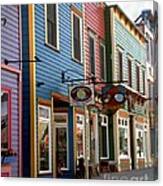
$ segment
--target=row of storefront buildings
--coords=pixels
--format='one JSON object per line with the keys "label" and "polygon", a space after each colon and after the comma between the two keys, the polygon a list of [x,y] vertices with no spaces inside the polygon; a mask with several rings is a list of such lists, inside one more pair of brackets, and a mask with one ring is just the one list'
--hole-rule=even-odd
{"label": "row of storefront buildings", "polygon": [[[143,13],[138,25],[134,24],[117,5],[108,6],[104,3],[61,3],[59,4],[2,5],[1,10],[1,148],[2,176],[47,177],[54,177],[75,178],[79,160],[87,158],[89,172],[89,176],[95,176],[102,172],[125,171],[135,169],[142,169],[153,165],[153,161],[151,149],[151,125],[154,129],[153,90],[153,80],[152,56],[156,55],[154,48],[153,27],[145,24]],[[95,103],[87,106],[87,121],[84,107],[71,105],[69,98],[69,88],[73,83],[93,85],[95,91],[94,95]],[[114,94],[123,91],[125,99],[121,105],[114,100]],[[149,14],[154,18],[150,11],[144,11],[145,15]],[[149,29],[148,39],[144,27]],[[154,20],[147,19],[150,24]]]}

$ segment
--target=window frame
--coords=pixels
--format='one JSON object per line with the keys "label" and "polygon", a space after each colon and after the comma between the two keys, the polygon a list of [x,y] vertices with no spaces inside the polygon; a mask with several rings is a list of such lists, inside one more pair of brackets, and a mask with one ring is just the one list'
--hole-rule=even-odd
{"label": "window frame", "polygon": [[[117,123],[118,121],[118,131],[119,145],[120,143],[120,134],[119,129],[122,128],[126,129],[127,131],[127,137],[128,135],[127,139],[128,139],[127,143],[128,149],[127,147],[128,151],[128,154],[127,155],[121,154],[120,153],[120,144],[119,147],[119,155],[120,159],[129,159],[130,157],[130,148],[129,133],[129,118],[125,118],[119,117]],[[127,123],[127,127],[125,124],[125,120]],[[124,125],[122,124],[123,122],[121,121],[124,121]],[[120,120],[120,124],[119,122]]]}
{"label": "window frame", "polygon": [[[107,142],[106,140],[107,151],[106,149],[107,153],[107,156],[106,157],[102,157],[101,154],[100,152],[100,160],[105,160],[109,159],[110,155],[109,157],[109,129],[108,131],[109,128],[108,123],[109,125],[108,120],[109,122],[108,117],[109,116],[102,114],[100,114],[101,122],[100,123],[100,127],[105,127],[106,129],[106,134]],[[103,122],[105,117],[107,122],[105,123]]]}
{"label": "window frame", "polygon": [[[52,143],[51,136],[52,138],[51,129],[51,109],[50,107],[39,104],[38,107],[38,129],[41,122],[42,123],[48,123],[48,128],[49,136],[48,140],[49,138],[49,170],[40,170],[40,156],[39,139],[38,142],[38,159],[39,163],[38,164],[38,168],[39,174],[45,174],[52,173]],[[49,114],[49,118],[48,119],[43,117],[39,117],[40,115],[40,108],[47,109],[48,109]],[[38,139],[39,137],[39,132],[38,134]]]}
{"label": "window frame", "polygon": [[[117,73],[118,77],[118,79],[117,77],[118,81],[122,82],[124,77],[123,70],[124,59],[123,61],[124,50],[119,46],[117,48],[117,60],[118,58],[117,62],[118,70],[118,75]],[[119,52],[122,56],[122,60],[120,64],[119,56]]]}
{"label": "window frame", "polygon": [[66,122],[62,123],[64,122],[55,122],[54,120],[56,129],[61,128],[62,128],[66,129],[67,135],[66,134],[67,140],[67,145],[66,143],[67,147],[67,167],[61,167],[61,170],[64,171],[68,171],[70,169],[69,160],[69,132],[68,128],[69,130],[68,123],[68,113],[64,112],[65,113],[54,113],[54,119],[57,114],[58,117],[58,115],[62,116],[65,115],[66,117]]}
{"label": "window frame", "polygon": [[[71,56],[72,54],[72,59],[80,64],[83,64],[83,41],[82,43],[83,39],[83,20],[82,16],[81,16],[75,12],[76,11],[71,10],[71,40],[72,44],[71,42],[72,47]],[[74,20],[73,16],[75,15],[78,19],[79,17],[80,29],[80,53],[81,59],[79,60],[75,58],[74,53],[74,28],[73,24],[74,26],[73,22],[74,24]]]}
{"label": "window frame", "polygon": [[[100,73],[101,79],[105,81],[107,79],[106,74],[106,47],[104,43],[105,42],[100,42],[100,47],[102,47],[103,47],[104,51],[104,60],[103,64],[104,62],[103,66],[104,70],[103,68],[104,76],[103,74],[104,78],[102,76],[102,69],[101,71],[101,75]],[[102,66],[101,61],[101,50],[99,51],[100,55],[100,66]],[[102,48],[100,48],[100,49],[101,49]]]}
{"label": "window frame", "polygon": [[48,30],[47,15],[47,5],[49,4],[44,4],[44,8],[45,22],[45,44],[52,49],[55,50],[59,51],[60,50],[59,35],[60,35],[59,32],[59,16],[58,11],[59,13],[58,8],[58,3],[54,3],[51,5],[55,4],[56,6],[56,28],[57,26],[56,31],[56,41],[57,39],[56,44],[57,46],[56,47],[49,43],[48,40]]}
{"label": "window frame", "polygon": [[[144,149],[145,151],[144,144],[144,136],[145,138],[144,133],[144,126],[141,124],[137,123],[136,126],[136,136],[135,134],[136,138],[136,158],[139,159],[144,159],[145,158],[145,154]],[[141,157],[139,156],[137,151],[138,143],[137,145],[138,133],[141,132],[143,138],[142,142],[143,146],[143,152],[142,150],[141,154],[142,152]],[[141,127],[143,128],[140,128]]]}
{"label": "window frame", "polygon": [[[90,74],[95,76],[96,76],[96,36],[93,32],[89,31],[88,35],[89,45],[89,58],[90,70]],[[90,57],[90,38],[94,40],[94,75],[92,72],[91,64]]]}
{"label": "window frame", "polygon": [[[7,150],[8,150],[11,149],[12,145],[12,134],[11,136],[12,132],[11,130],[13,129],[11,127],[12,123],[12,99],[11,95],[12,97],[12,93],[11,89],[3,86],[1,86],[1,95],[2,93],[3,92],[8,94],[8,146]],[[3,149],[1,147],[1,150],[6,150],[5,148]]]}

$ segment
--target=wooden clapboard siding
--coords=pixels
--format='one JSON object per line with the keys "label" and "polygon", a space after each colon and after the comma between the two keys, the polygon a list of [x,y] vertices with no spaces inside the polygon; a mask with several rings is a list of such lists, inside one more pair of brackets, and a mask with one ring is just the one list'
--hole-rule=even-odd
{"label": "wooden clapboard siding", "polygon": [[19,136],[19,89],[18,74],[15,74],[10,72],[3,69],[2,68],[1,75],[1,86],[9,88],[11,91],[11,137],[11,148],[17,153],[16,157],[11,157],[6,159],[5,163],[9,163],[11,165],[11,169],[12,173],[11,176],[18,176],[19,174],[19,167],[18,169],[19,162],[18,164],[19,158]]}
{"label": "wooden clapboard siding", "polygon": [[[113,47],[110,47],[108,43],[107,46],[107,59],[110,59],[108,66],[109,66],[108,70],[110,73],[109,68],[112,68],[112,77],[111,79],[109,75],[109,79],[115,80],[115,81],[120,79],[118,79],[119,75],[119,71],[118,54],[118,49],[122,50],[123,56],[123,68],[121,69],[123,73],[123,80],[128,80],[128,56],[130,56],[132,60],[132,88],[136,90],[136,84],[137,80],[136,75],[136,65],[140,65],[140,92],[144,91],[143,90],[143,86],[142,75],[141,71],[146,69],[145,65],[145,59],[146,61],[145,54],[145,44],[144,40],[145,40],[142,35],[132,23],[124,15],[120,17],[118,12],[120,12],[119,8],[116,7],[118,6],[109,6],[111,7],[106,7],[105,18],[107,20],[105,23],[106,33],[107,43],[110,39]],[[111,57],[108,56],[111,55]]]}
{"label": "wooden clapboard siding", "polygon": [[[36,18],[35,23],[36,36],[35,34],[36,40],[36,56],[43,61],[42,63],[38,63],[36,66],[36,77],[37,81],[41,81],[45,83],[45,85],[41,88],[37,88],[37,96],[41,97],[45,99],[49,99],[51,95],[52,92],[56,92],[60,93],[64,95],[68,95],[68,92],[67,85],[61,83],[61,71],[64,70],[69,69],[73,70],[69,72],[70,77],[75,78],[82,78],[84,68],[83,65],[72,60],[72,56],[71,35],[71,6],[72,4],[60,4],[58,5],[59,21],[59,51],[54,50],[46,45],[45,42],[45,17],[44,5],[39,5],[39,4],[35,6],[35,14]],[[78,3],[73,4],[73,5],[81,11],[82,9],[82,4]]]}
{"label": "wooden clapboard siding", "polygon": [[136,65],[139,65],[140,67],[140,92],[144,91],[143,90],[142,72],[141,74],[142,69],[146,70],[145,69],[145,45],[144,45],[137,40],[123,25],[115,16],[114,18],[114,28],[113,26],[114,34],[115,46],[114,53],[115,55],[113,67],[114,72],[114,76],[115,80],[117,80],[119,69],[117,55],[117,51],[118,47],[121,47],[123,50],[123,70],[122,68],[123,74],[123,78],[124,80],[128,80],[128,62],[127,64],[128,55],[131,55],[133,59],[132,62],[132,84],[134,89],[136,90],[136,84],[137,80],[136,75]]}
{"label": "wooden clapboard siding", "polygon": [[[1,16],[7,19],[6,25],[1,27],[1,44],[2,48],[1,55],[1,59],[2,65],[4,60],[4,59],[11,60],[19,60],[20,58],[20,36],[19,16],[19,6],[9,5],[5,5],[1,6]],[[16,63],[14,64],[10,64],[8,65],[14,68],[19,69],[20,69],[20,63]]]}
{"label": "wooden clapboard siding", "polygon": [[7,163],[12,166],[11,167],[11,174],[10,176],[16,177],[20,175],[21,173],[21,166],[20,168],[21,157],[19,157],[20,149],[21,124],[21,103],[19,97],[20,99],[21,93],[21,83],[20,85],[21,77],[21,64],[19,63],[10,64],[6,65],[4,64],[4,60],[20,60],[21,58],[21,36],[20,13],[20,6],[14,5],[2,5],[1,8],[1,16],[7,19],[5,20],[7,21],[5,25],[1,25],[1,80],[1,84],[2,88],[5,87],[11,90],[11,144],[11,148],[16,152],[16,156],[6,158],[5,163]]}
{"label": "wooden clapboard siding", "polygon": [[95,74],[96,78],[101,78],[101,71],[100,52],[100,42],[103,42],[105,45],[105,37],[104,18],[104,5],[100,3],[84,3],[84,14],[85,14],[84,18],[85,18],[84,22],[85,26],[84,39],[85,39],[84,46],[85,55],[86,71],[86,76],[89,77],[91,72],[90,67],[90,57],[89,40],[89,31],[90,31],[94,34],[95,40]]}

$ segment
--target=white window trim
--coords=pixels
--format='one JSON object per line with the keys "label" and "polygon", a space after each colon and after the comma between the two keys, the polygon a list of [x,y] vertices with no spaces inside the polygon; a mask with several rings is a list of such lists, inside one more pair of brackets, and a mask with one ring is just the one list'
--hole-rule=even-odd
{"label": "white window trim", "polygon": [[[108,124],[108,116],[103,114],[100,114],[101,119],[102,123],[101,121],[101,127],[106,127],[106,131],[107,141],[107,157],[101,157],[100,155],[100,159],[103,160],[109,159],[109,137]],[[105,124],[103,121],[105,117],[107,122]]]}
{"label": "white window trim", "polygon": [[[83,21],[81,16],[80,16],[72,10],[71,13],[71,34],[72,48],[72,53],[71,51],[72,55],[72,59],[79,63],[83,64],[83,41],[82,43],[83,39]],[[74,45],[73,34],[74,30],[73,23],[74,19],[73,21],[73,15],[74,15],[79,18],[80,22],[79,20],[80,24],[80,41],[81,47],[80,45],[81,49],[80,52],[81,56],[81,60],[76,59],[74,55]]]}
{"label": "white window trim", "polygon": [[[117,122],[119,122],[119,118],[121,120],[121,124],[118,123],[118,134],[119,132],[119,128],[123,128],[127,129],[127,133],[128,137],[127,140],[128,138],[128,155],[122,155],[121,153],[121,156],[119,152],[119,158],[123,160],[124,159],[129,159],[130,157],[130,148],[129,133],[129,118],[123,118],[119,117]],[[124,122],[127,121],[127,127],[126,125],[122,125],[122,120],[124,120]],[[119,149],[120,151],[120,146]]]}
{"label": "white window trim", "polygon": [[62,123],[58,122],[57,123],[55,122],[56,129],[57,128],[66,128],[67,134],[67,167],[62,167],[61,170],[64,171],[68,171],[69,169],[69,138],[68,123],[68,114],[66,113],[54,113],[54,117],[55,119],[55,115],[60,115],[61,116],[66,115],[66,119],[67,117],[66,122],[67,123],[64,123],[60,122]]}
{"label": "white window trim", "polygon": [[54,46],[49,43],[48,42],[47,26],[47,4],[44,4],[44,8],[45,22],[45,44],[51,48],[55,50],[60,50],[59,35],[60,35],[59,32],[59,19],[58,8],[58,4],[56,3],[55,2],[56,6],[56,15],[57,25],[56,23],[57,29],[57,38],[56,36],[57,40],[57,47]]}
{"label": "white window trim", "polygon": [[[38,117],[38,123],[39,125],[41,121],[43,123],[48,123],[48,125],[49,131],[48,129],[49,137],[49,170],[45,171],[41,171],[39,166],[39,174],[53,173],[52,172],[52,149],[51,134],[51,111],[50,107],[45,106],[41,105],[39,105],[38,108],[38,116],[40,115],[39,109],[41,109],[39,108],[48,109],[49,115],[49,119],[41,117]],[[40,160],[40,157],[37,158]],[[38,148],[39,150],[39,146],[38,144]]]}
{"label": "white window trim", "polygon": [[[94,63],[95,68],[95,72],[94,76],[96,76],[96,36],[93,32],[89,31],[89,35],[87,36],[91,37],[94,41],[94,62],[95,64]],[[90,72],[92,75],[91,68],[91,63],[90,66]],[[90,51],[89,52],[90,54]],[[90,60],[90,59],[89,58],[89,60]],[[90,62],[89,61],[89,63],[90,63]]]}
{"label": "white window trim", "polygon": [[[116,55],[116,59],[118,58],[118,53],[120,52],[122,55],[122,70],[121,68],[122,72],[122,79],[124,79],[124,61],[125,63],[124,58],[124,51],[125,53],[124,49],[123,49],[118,45],[117,44]],[[118,71],[119,69],[120,71],[119,66],[119,60],[117,60],[116,61],[116,69],[118,66]],[[119,75],[120,77],[119,71],[118,72],[117,77],[116,77],[119,82],[119,77],[120,79]]]}
{"label": "white window trim", "polygon": [[100,47],[101,45],[104,49],[104,68],[103,66],[104,70],[104,79],[102,78],[104,81],[107,79],[106,72],[106,47],[104,43],[102,42],[100,42]]}
{"label": "white window trim", "polygon": [[80,117],[82,119],[83,123],[82,127],[80,123],[79,125],[77,121],[76,123],[78,125],[75,127],[78,127],[83,130],[83,156],[80,156],[80,158],[77,154],[77,159],[82,158],[86,159],[85,158],[85,120],[84,115],[80,114],[76,114],[76,117]]}

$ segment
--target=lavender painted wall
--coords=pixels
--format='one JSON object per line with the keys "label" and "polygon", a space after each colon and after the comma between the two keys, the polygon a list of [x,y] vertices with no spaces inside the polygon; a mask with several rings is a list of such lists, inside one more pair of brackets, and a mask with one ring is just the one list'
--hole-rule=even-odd
{"label": "lavender painted wall", "polygon": [[[16,69],[21,71],[21,64],[19,63],[4,65],[4,59],[11,60],[20,60],[21,56],[21,37],[19,19],[20,7],[16,5],[2,5],[1,8],[1,17],[6,19],[7,21],[5,25],[1,25],[1,63],[3,67],[1,65],[1,86],[4,87],[11,89],[11,148],[15,151],[17,155],[14,157],[6,158],[4,162],[12,166],[12,171],[11,176],[19,176],[19,147],[20,143],[19,139],[20,129],[19,124],[20,126],[20,115],[19,111],[20,107],[19,100],[21,89],[19,85],[20,75],[21,73],[16,73]],[[12,71],[6,69],[8,68],[12,68]]]}

